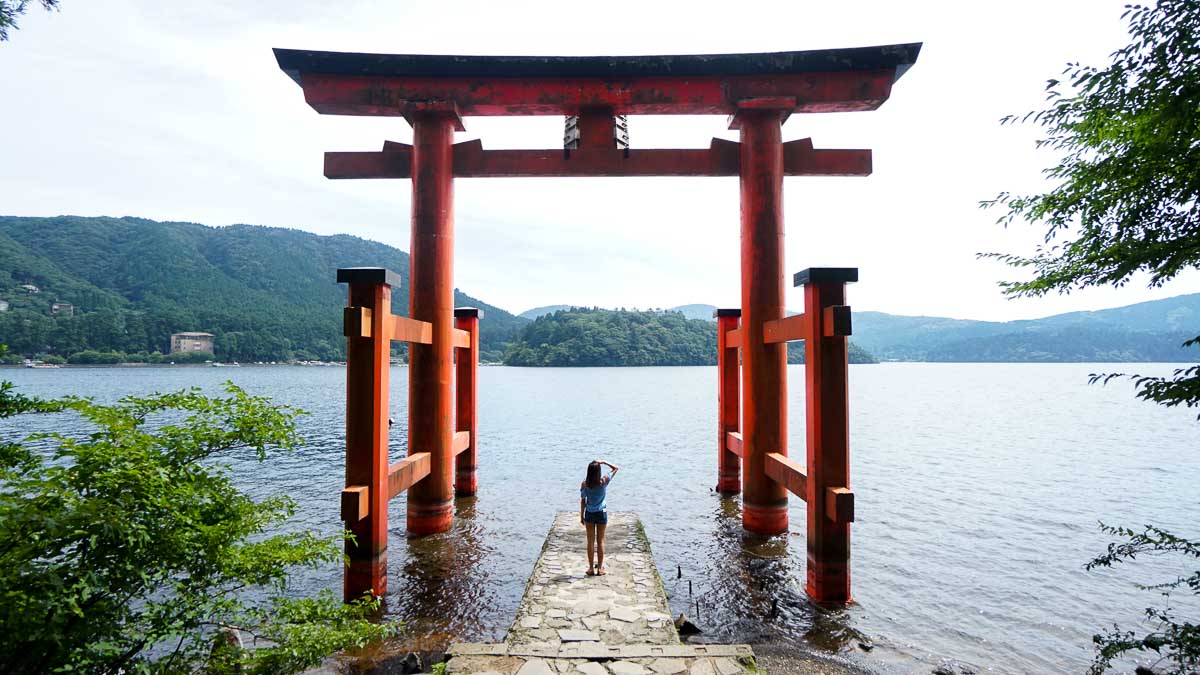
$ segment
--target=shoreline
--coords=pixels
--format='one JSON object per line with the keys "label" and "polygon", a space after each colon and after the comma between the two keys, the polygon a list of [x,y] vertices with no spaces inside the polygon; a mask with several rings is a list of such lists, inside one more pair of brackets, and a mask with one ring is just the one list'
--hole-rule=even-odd
{"label": "shoreline", "polygon": [[[184,368],[297,367],[313,368],[345,367],[345,362],[311,363],[240,363],[236,365],[224,363],[144,363],[133,362],[112,364],[57,364],[32,368],[25,364],[0,364],[0,371],[21,369],[42,370],[65,369],[103,369]],[[953,361],[882,361],[875,363],[850,363],[851,366],[859,365],[868,366],[907,364],[941,365],[1141,365],[1190,366],[1195,362],[1185,361]],[[714,364],[666,365],[646,365],[642,366],[620,365],[556,366],[512,366],[502,363],[480,363],[479,367],[501,367],[529,369],[595,369],[660,368],[717,367]],[[392,363],[391,367],[408,367],[408,363]],[[791,366],[802,366],[805,364],[787,364]]]}

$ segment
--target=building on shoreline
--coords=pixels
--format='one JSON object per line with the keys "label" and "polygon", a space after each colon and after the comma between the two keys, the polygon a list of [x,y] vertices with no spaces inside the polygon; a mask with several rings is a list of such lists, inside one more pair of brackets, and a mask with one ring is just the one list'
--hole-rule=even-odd
{"label": "building on shoreline", "polygon": [[170,353],[193,352],[204,352],[213,353],[214,335],[209,333],[201,332],[181,332],[170,335]]}

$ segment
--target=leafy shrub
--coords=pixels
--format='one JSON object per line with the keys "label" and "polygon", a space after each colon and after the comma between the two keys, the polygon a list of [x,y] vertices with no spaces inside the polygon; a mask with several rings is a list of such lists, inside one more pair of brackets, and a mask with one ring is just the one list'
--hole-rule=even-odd
{"label": "leafy shrub", "polygon": [[71,354],[66,361],[72,364],[95,365],[99,364],[108,365],[121,363],[125,361],[125,353],[113,351],[105,352],[93,350],[85,350]]}
{"label": "leafy shrub", "polygon": [[[220,458],[231,451],[252,451],[263,461],[269,450],[295,448],[300,442],[293,425],[299,411],[274,406],[227,383],[226,396],[209,398],[195,390],[126,398],[110,406],[75,397],[43,402],[15,394],[10,383],[0,383],[0,418],[37,412],[79,415],[95,428],[83,438],[51,432],[0,445],[0,657],[7,673],[292,672],[314,665],[327,653],[391,636],[396,626],[367,621],[379,603],[367,599],[345,606],[328,592],[307,600],[286,598],[288,571],[298,565],[341,564],[340,536],[324,537],[311,532],[280,534],[277,530],[292,514],[296,505],[285,495],[256,502],[235,488]],[[212,647],[215,632],[234,628],[254,637],[258,648]]]}

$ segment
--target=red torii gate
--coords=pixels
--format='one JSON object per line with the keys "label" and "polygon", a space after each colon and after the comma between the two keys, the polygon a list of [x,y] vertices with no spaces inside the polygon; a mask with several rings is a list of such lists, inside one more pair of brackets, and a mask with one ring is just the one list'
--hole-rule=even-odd
{"label": "red torii gate", "polygon": [[[347,544],[346,599],[386,592],[387,500],[408,489],[407,529],[414,536],[446,531],[453,521],[453,497],[475,493],[475,374],[478,350],[478,311],[453,308],[453,177],[627,176],[739,176],[741,188],[741,309],[717,311],[719,347],[718,490],[743,495],[743,527],[756,534],[775,535],[788,531],[788,491],[808,502],[808,595],[821,602],[849,601],[849,524],[853,519],[853,495],[849,490],[846,337],[851,331],[844,284],[858,280],[855,268],[814,268],[795,274],[794,282],[805,287],[805,314],[786,318],[784,294],[782,180],[784,176],[862,176],[871,173],[871,150],[814,148],[809,139],[782,142],[781,126],[792,113],[870,111],[888,99],[893,83],[917,60],[920,43],[861,48],[760,54],[623,57],[559,57],[392,55],[275,49],[278,65],[302,87],[307,103],[321,114],[402,116],[413,126],[413,145],[385,142],[380,152],[327,152],[326,178],[412,178],[410,318],[391,315],[390,294],[399,277],[381,268],[338,269],[338,281],[350,284],[345,324],[347,339],[347,465],[341,512],[357,541]],[[715,138],[708,149],[630,149],[624,116],[638,114],[722,114],[740,134],[740,143]],[[539,150],[485,150],[479,140],[453,144],[454,131],[463,131],[463,116],[568,115],[565,147]],[[387,454],[388,357],[391,340],[409,341],[409,457],[390,466]],[[806,342],[807,467],[787,457],[786,342]]]}

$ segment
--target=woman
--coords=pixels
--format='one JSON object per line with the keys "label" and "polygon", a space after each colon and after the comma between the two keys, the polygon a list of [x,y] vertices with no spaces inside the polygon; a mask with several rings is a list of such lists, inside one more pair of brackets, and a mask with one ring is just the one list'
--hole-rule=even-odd
{"label": "woman", "polygon": [[[588,464],[585,482],[581,483],[580,520],[586,531],[589,567],[587,572],[589,576],[606,574],[604,563],[604,537],[607,524],[606,499],[606,488],[620,468],[603,460],[595,460]],[[601,466],[608,466],[612,471],[606,476],[602,476]]]}

